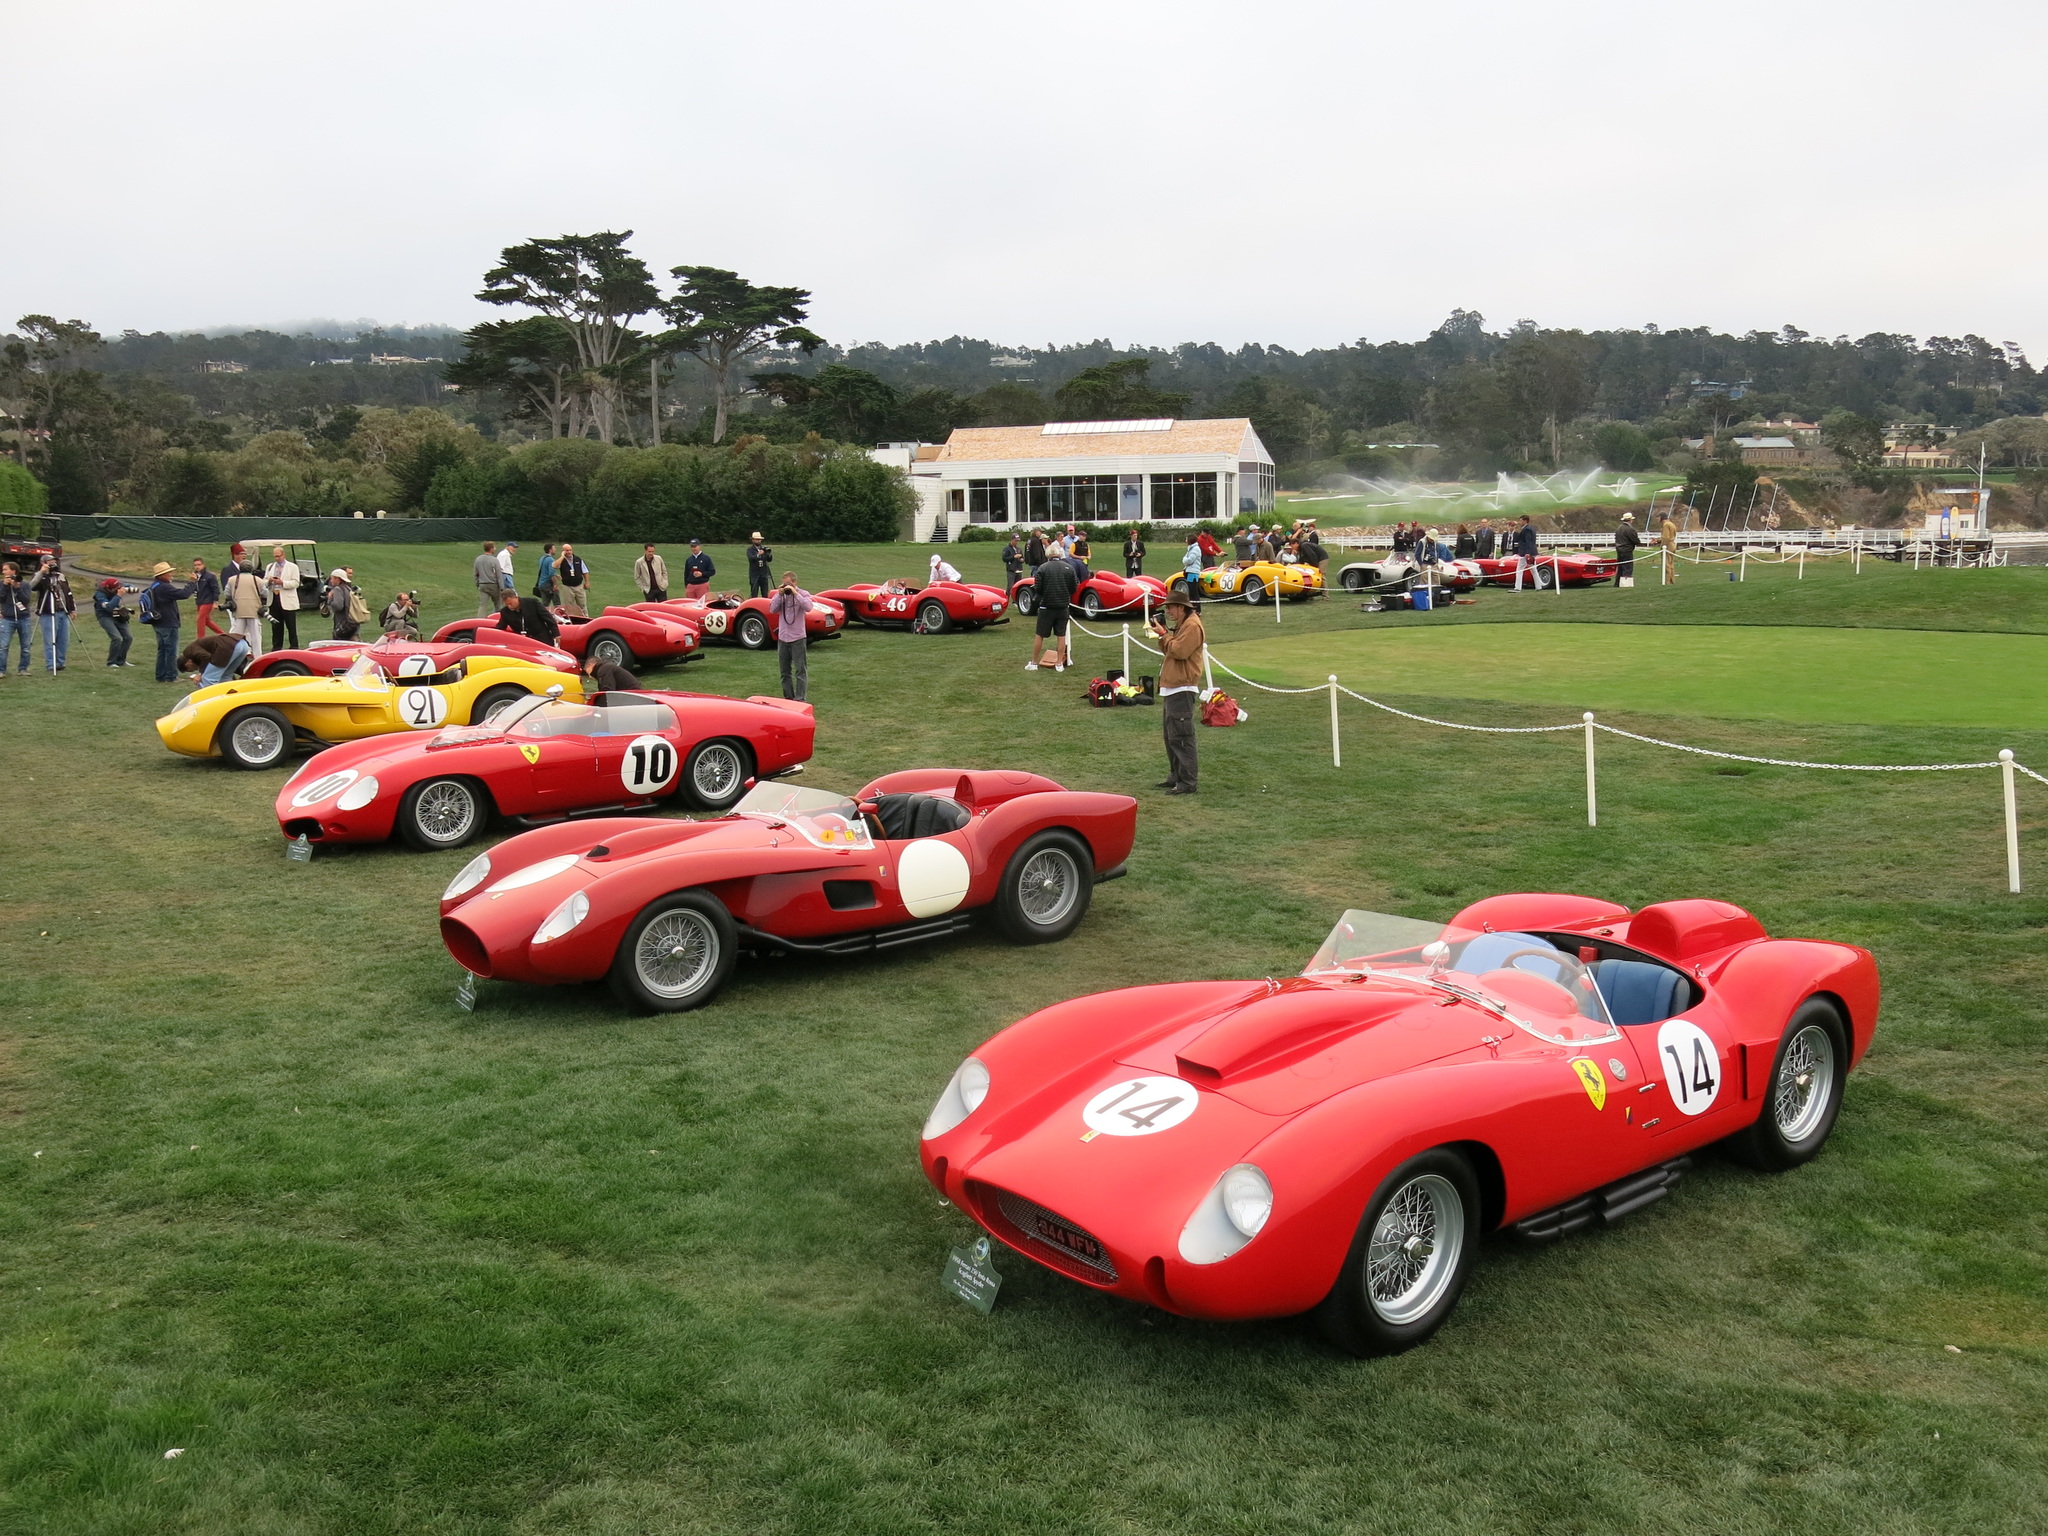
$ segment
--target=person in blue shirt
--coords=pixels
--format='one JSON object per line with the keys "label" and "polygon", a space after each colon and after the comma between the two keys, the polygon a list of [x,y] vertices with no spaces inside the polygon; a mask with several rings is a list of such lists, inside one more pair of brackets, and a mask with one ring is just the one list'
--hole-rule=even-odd
{"label": "person in blue shirt", "polygon": [[1193,611],[1199,614],[1202,596],[1201,575],[1203,567],[1203,557],[1198,534],[1192,532],[1188,538],[1182,561],[1186,592]]}
{"label": "person in blue shirt", "polygon": [[129,611],[123,601],[125,593],[120,580],[111,577],[100,581],[93,594],[94,616],[109,639],[108,667],[125,667],[133,665],[126,660],[133,639],[129,624]]}
{"label": "person in blue shirt", "polygon": [[537,566],[533,595],[546,605],[553,606],[557,598],[555,545],[551,542],[543,545],[543,550]]}
{"label": "person in blue shirt", "polygon": [[144,590],[149,616],[146,620],[155,631],[157,646],[155,680],[160,683],[175,683],[179,680],[178,665],[181,616],[177,604],[180,599],[191,598],[196,591],[193,585],[178,586],[170,580],[173,568],[168,562],[158,561],[152,569],[152,581]]}
{"label": "person in blue shirt", "polygon": [[710,556],[704,552],[700,540],[693,537],[690,541],[690,554],[684,563],[685,597],[691,600],[701,599],[709,595],[711,579],[716,575],[716,567]]}

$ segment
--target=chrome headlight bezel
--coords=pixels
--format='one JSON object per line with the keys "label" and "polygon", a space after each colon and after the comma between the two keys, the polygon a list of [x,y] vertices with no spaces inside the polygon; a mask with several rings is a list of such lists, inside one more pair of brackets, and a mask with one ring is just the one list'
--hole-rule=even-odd
{"label": "chrome headlight bezel", "polygon": [[1257,1165],[1241,1162],[1223,1171],[1190,1215],[1179,1237],[1178,1250],[1181,1258],[1192,1264],[1211,1264],[1229,1258],[1247,1246],[1270,1221],[1273,1202],[1272,1183]]}
{"label": "chrome headlight bezel", "polygon": [[443,891],[442,900],[449,901],[465,895],[484,883],[490,877],[491,865],[489,852],[484,852],[477,855],[462,868]]}
{"label": "chrome headlight bezel", "polygon": [[532,942],[537,944],[549,942],[564,936],[581,924],[589,916],[590,904],[586,891],[580,889],[572,893],[553,909],[536,930]]}
{"label": "chrome headlight bezel", "polygon": [[969,1056],[955,1070],[928,1116],[922,1132],[922,1140],[930,1140],[947,1133],[964,1123],[985,1100],[991,1084],[989,1068],[977,1057]]}

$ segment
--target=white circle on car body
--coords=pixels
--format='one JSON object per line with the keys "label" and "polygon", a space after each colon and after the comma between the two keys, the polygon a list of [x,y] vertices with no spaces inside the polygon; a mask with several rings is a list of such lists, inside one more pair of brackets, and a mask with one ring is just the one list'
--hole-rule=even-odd
{"label": "white circle on car body", "polygon": [[678,768],[678,755],[673,745],[664,737],[649,734],[636,737],[628,746],[621,764],[621,780],[626,791],[635,796],[646,796],[661,792],[673,782]]}
{"label": "white circle on car body", "polygon": [[398,696],[397,707],[401,721],[411,729],[426,729],[436,727],[445,721],[450,711],[446,694],[433,688],[414,686],[402,690]]}
{"label": "white circle on car body", "polygon": [[403,657],[397,669],[397,676],[404,677],[431,675],[435,670],[434,659],[429,655],[415,653]]}
{"label": "white circle on car body", "polygon": [[308,807],[339,794],[359,777],[358,770],[348,769],[328,773],[318,778],[301,790],[293,797],[291,804],[296,808]]}
{"label": "white circle on car body", "polygon": [[1125,1080],[1098,1092],[1083,1109],[1082,1116],[1091,1133],[1127,1137],[1156,1134],[1187,1121],[1199,1105],[1195,1087],[1172,1075],[1156,1075]]}
{"label": "white circle on car body", "polygon": [[1719,1053],[1711,1037],[1697,1025],[1685,1020],[1668,1020],[1660,1027],[1657,1038],[1659,1067],[1664,1071],[1673,1104],[1684,1114],[1695,1117],[1711,1108],[1717,1099],[1722,1075]]}
{"label": "white circle on car body", "polygon": [[706,632],[720,636],[726,632],[728,621],[728,613],[721,610],[710,610],[703,615],[703,626]]}
{"label": "white circle on car body", "polygon": [[898,891],[910,915],[920,918],[941,915],[958,907],[965,898],[972,880],[968,861],[956,846],[936,837],[912,842],[904,848],[898,862]]}

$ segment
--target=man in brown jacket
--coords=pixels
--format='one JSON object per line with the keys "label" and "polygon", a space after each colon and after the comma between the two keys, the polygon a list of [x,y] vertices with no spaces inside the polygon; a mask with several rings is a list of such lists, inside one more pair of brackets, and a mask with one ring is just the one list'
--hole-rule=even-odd
{"label": "man in brown jacket", "polygon": [[[1168,760],[1168,777],[1158,786],[1170,794],[1197,793],[1197,758],[1194,713],[1203,678],[1205,638],[1202,622],[1183,591],[1173,590],[1165,599],[1162,613],[1153,617],[1150,625],[1162,652],[1159,692],[1165,746]],[[1169,617],[1175,622],[1170,630],[1165,622]]]}
{"label": "man in brown jacket", "polygon": [[1661,547],[1662,584],[1677,584],[1677,543],[1678,527],[1667,511],[1661,522],[1659,543]]}

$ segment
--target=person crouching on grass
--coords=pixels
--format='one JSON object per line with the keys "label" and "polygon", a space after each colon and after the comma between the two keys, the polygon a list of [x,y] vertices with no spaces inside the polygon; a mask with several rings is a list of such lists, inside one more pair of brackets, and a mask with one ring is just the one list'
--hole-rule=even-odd
{"label": "person crouching on grass", "polygon": [[643,686],[642,681],[625,668],[613,662],[587,654],[580,666],[585,682],[586,696],[597,693],[607,693],[615,691],[639,691]]}
{"label": "person crouching on grass", "polygon": [[[1169,776],[1157,786],[1172,795],[1197,793],[1197,754],[1194,713],[1202,682],[1205,635],[1202,622],[1185,593],[1175,590],[1164,600],[1163,613],[1153,615],[1150,627],[1158,641],[1162,659],[1158,688]],[[1165,621],[1170,618],[1175,621],[1170,630]]]}
{"label": "person crouching on grass", "polygon": [[177,662],[178,672],[200,674],[191,680],[196,687],[211,686],[237,677],[250,660],[251,648],[241,636],[231,633],[216,633],[201,636],[184,649]]}

